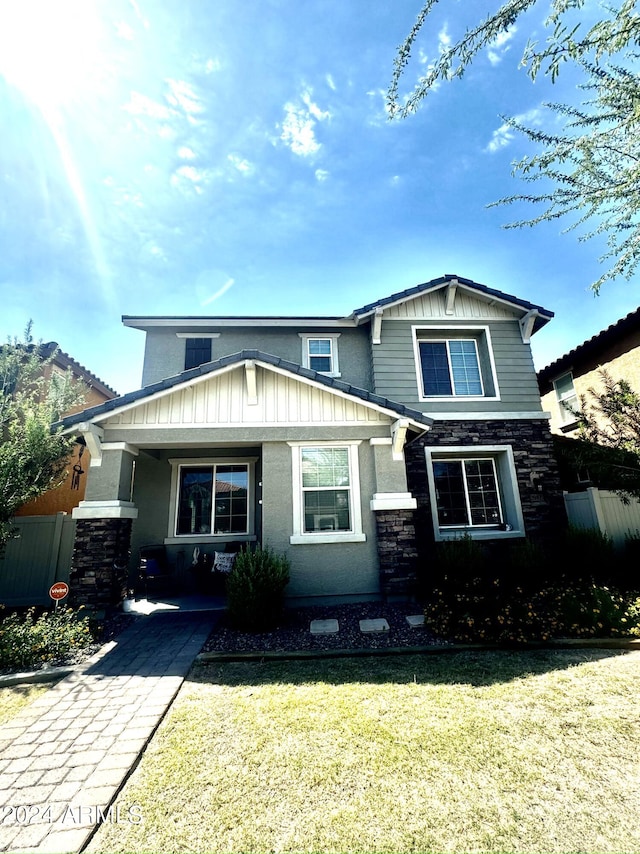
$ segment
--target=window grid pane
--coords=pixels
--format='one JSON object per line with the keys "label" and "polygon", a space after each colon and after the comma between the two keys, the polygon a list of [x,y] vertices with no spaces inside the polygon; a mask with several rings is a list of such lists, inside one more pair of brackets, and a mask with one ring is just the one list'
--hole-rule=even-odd
{"label": "window grid pane", "polygon": [[336,531],[343,532],[352,530],[349,454],[348,448],[301,448],[301,457],[303,510],[303,533],[316,533],[324,531]]}
{"label": "window grid pane", "polygon": [[308,356],[309,368],[318,372],[329,373],[333,371],[332,362],[332,343],[331,339],[318,338],[320,339],[308,339]]}
{"label": "window grid pane", "polygon": [[482,386],[475,343],[473,340],[448,341],[454,386],[456,395],[468,396],[475,395],[482,395]]}
{"label": "window grid pane", "polygon": [[465,527],[496,526],[502,524],[502,516],[499,492],[493,459],[468,459],[462,460],[433,461],[433,470],[436,492],[438,521],[441,527]]}
{"label": "window grid pane", "polygon": [[219,466],[185,467],[180,468],[177,528],[176,535],[209,534],[248,533],[249,508],[248,504],[249,470],[247,465],[217,465]]}

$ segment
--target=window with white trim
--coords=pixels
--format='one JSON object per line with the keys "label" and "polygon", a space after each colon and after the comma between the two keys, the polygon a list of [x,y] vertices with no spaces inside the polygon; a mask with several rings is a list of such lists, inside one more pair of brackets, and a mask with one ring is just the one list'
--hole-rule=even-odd
{"label": "window with white trim", "polygon": [[499,399],[496,374],[489,331],[487,327],[413,327],[416,364],[420,399],[427,400],[449,398],[478,399]]}
{"label": "window with white trim", "polygon": [[338,349],[338,340],[339,334],[325,335],[311,335],[299,333],[302,340],[302,362],[303,366],[322,374],[332,376],[339,376]]}
{"label": "window with white trim", "polygon": [[471,448],[426,449],[426,457],[432,515],[436,539],[446,539],[466,533],[475,538],[524,536],[524,524],[515,469],[512,446],[484,446]]}
{"label": "window with white trim", "polygon": [[356,541],[363,540],[360,499],[358,459],[358,442],[344,443],[292,443],[293,501],[294,514],[292,543]]}
{"label": "window with white trim", "polygon": [[572,373],[569,372],[554,381],[554,386],[559,406],[561,419],[563,424],[575,423],[577,419],[576,415],[571,411],[579,409],[579,401],[574,386]]}
{"label": "window with white trim", "polygon": [[197,537],[233,537],[253,534],[254,524],[254,458],[223,458],[217,459],[170,460],[173,470],[170,526],[168,538]]}

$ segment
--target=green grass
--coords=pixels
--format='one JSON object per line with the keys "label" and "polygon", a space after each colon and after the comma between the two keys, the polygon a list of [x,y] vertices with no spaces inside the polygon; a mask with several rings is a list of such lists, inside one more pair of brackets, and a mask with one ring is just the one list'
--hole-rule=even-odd
{"label": "green grass", "polygon": [[35,685],[26,684],[0,688],[0,725],[7,723],[27,705],[48,689],[51,685]]}
{"label": "green grass", "polygon": [[640,652],[572,651],[489,652],[321,661],[228,664],[195,668],[140,764],[119,797],[122,815],[133,803],[142,806],[143,822],[103,825],[90,846],[92,851],[165,851],[468,852],[571,852],[640,851]]}

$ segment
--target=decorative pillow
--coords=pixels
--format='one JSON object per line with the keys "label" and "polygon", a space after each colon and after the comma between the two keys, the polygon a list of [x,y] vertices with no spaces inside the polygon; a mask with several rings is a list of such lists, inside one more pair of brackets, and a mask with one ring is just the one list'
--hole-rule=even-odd
{"label": "decorative pillow", "polygon": [[235,559],[237,553],[230,553],[214,552],[214,557],[213,570],[218,572],[229,573],[232,571]]}

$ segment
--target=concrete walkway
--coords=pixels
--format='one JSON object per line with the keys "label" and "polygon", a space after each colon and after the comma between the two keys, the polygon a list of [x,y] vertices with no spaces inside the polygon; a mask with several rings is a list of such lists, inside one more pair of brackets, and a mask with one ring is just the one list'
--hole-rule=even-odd
{"label": "concrete walkway", "polygon": [[110,815],[107,809],[135,765],[175,697],[193,661],[203,645],[218,616],[212,612],[172,613],[142,617],[81,669],[55,685],[0,729],[0,851],[80,852],[104,816],[109,820],[140,820],[135,812],[125,817]]}

